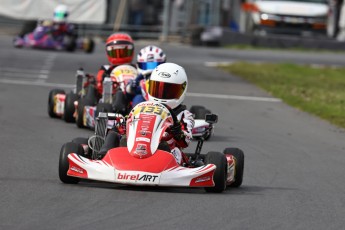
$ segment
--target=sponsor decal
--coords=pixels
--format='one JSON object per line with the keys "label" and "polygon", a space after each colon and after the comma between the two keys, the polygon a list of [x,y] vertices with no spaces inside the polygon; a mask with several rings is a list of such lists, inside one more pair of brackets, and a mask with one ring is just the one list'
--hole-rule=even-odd
{"label": "sponsor decal", "polygon": [[136,149],[135,153],[139,155],[146,155],[147,153],[147,146],[144,144],[138,144],[136,148]]}
{"label": "sponsor decal", "polygon": [[152,133],[146,129],[148,129],[148,127],[141,127],[145,129],[144,130],[140,130],[139,133],[140,135],[145,136],[148,134]]}
{"label": "sponsor decal", "polygon": [[202,182],[211,180],[211,177],[209,176],[205,176],[207,177],[203,177],[196,179],[195,183],[201,183]]}
{"label": "sponsor decal", "polygon": [[231,182],[234,181],[235,173],[235,158],[231,155],[226,155],[227,161],[227,169],[228,167],[227,172],[228,170],[227,178],[227,182]]}
{"label": "sponsor decal", "polygon": [[139,182],[155,182],[158,177],[158,175],[142,174],[134,174],[122,173],[118,173],[117,175],[117,179],[120,180],[128,181]]}
{"label": "sponsor decal", "polygon": [[165,72],[161,72],[157,75],[163,78],[170,78],[171,76],[169,73]]}
{"label": "sponsor decal", "polygon": [[154,55],[152,54],[148,54],[147,57],[147,62],[153,62],[154,60]]}
{"label": "sponsor decal", "polygon": [[71,170],[81,174],[85,173],[84,172],[82,169],[75,166],[73,166],[69,169]]}
{"label": "sponsor decal", "polygon": [[137,137],[136,140],[137,141],[150,142],[150,139],[148,138],[141,137]]}

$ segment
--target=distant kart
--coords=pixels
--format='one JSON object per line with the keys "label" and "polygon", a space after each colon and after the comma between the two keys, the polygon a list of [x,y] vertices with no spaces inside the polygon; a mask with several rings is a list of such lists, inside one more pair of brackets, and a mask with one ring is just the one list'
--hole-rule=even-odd
{"label": "distant kart", "polygon": [[205,140],[209,140],[213,134],[214,132],[214,123],[210,123],[205,120],[205,118],[207,114],[211,114],[211,111],[203,106],[197,105],[192,105],[189,111],[194,115],[194,119],[195,123],[193,130],[192,129],[193,138],[197,138],[202,136]]}
{"label": "distant kart", "polygon": [[[151,102],[143,102],[135,106],[126,120],[110,113],[100,113],[95,128],[95,135],[89,138],[76,138],[71,142],[64,144],[61,149],[59,161],[59,176],[62,183],[75,184],[84,179],[131,185],[182,187],[203,187],[208,192],[222,192],[228,187],[238,187],[242,185],[244,164],[244,154],[239,148],[226,148],[222,153],[215,151],[209,152],[205,155],[201,153],[203,138],[199,138],[195,153],[183,153],[183,165],[178,165],[165,141],[170,139],[166,131],[177,119],[173,112],[162,104]],[[109,119],[114,119],[119,126],[125,126],[126,136],[115,140],[114,147],[109,149],[105,155],[100,155],[100,149],[104,142]],[[209,113],[206,117],[207,122],[213,123],[217,122],[217,115]]]}
{"label": "distant kart", "polygon": [[96,91],[94,83],[95,79],[92,75],[85,74],[83,70],[79,69],[76,73],[76,84],[74,89],[67,93],[62,89],[53,89],[49,92],[48,101],[48,113],[50,117],[55,118],[61,118],[67,122],[75,122],[76,105],[78,101],[82,99],[84,104],[91,105],[95,105],[97,101],[96,96]]}
{"label": "distant kart", "polygon": [[30,48],[42,49],[57,50],[64,50],[72,52],[78,50],[83,51],[86,53],[92,53],[95,45],[94,40],[86,37],[82,38],[79,38],[73,35],[69,35],[67,34],[62,37],[62,39],[54,39],[52,35],[48,32],[50,29],[50,25],[45,25],[45,23],[42,23],[37,26],[33,32],[28,33],[21,36],[16,36],[13,41],[14,47],[19,48],[25,47]]}

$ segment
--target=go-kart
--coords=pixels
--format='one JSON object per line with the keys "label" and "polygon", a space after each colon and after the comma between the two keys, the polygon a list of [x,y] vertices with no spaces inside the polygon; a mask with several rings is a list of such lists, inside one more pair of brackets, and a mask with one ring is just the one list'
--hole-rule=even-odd
{"label": "go-kart", "polygon": [[19,48],[25,47],[30,48],[44,49],[57,50],[64,50],[72,52],[76,50],[80,50],[88,53],[92,53],[95,45],[94,40],[86,37],[80,38],[73,34],[66,34],[62,36],[55,38],[50,32],[52,28],[52,22],[47,20],[39,23],[33,32],[28,33],[21,36],[17,36],[13,39],[13,43],[14,47]]}
{"label": "go-kart", "polygon": [[76,81],[75,88],[66,94],[65,90],[61,89],[54,89],[49,92],[48,101],[48,113],[50,117],[55,118],[61,118],[67,122],[75,122],[75,109],[77,101],[83,98],[84,104],[95,104],[97,99],[95,95],[96,93],[95,89],[94,82],[95,81],[94,76],[87,74],[86,75],[82,68],[76,71]]}
{"label": "go-kart", "polygon": [[[135,67],[125,64],[116,67],[112,70],[109,77],[105,77],[102,85],[103,91],[100,100],[95,104],[85,103],[86,98],[76,103],[76,113],[75,115],[76,119],[76,123],[79,128],[87,128],[94,129],[95,125],[95,119],[98,115],[99,112],[113,112],[117,104],[127,104],[127,100],[122,102],[121,99],[115,97],[122,97],[126,92],[125,88],[130,81],[134,80],[138,73]],[[130,107],[130,105],[122,105],[126,107]]]}
{"label": "go-kart", "polygon": [[[183,163],[179,166],[165,143],[166,138],[171,138],[166,132],[173,123],[178,121],[175,114],[165,105],[153,102],[141,102],[133,108],[127,119],[120,117],[110,113],[100,113],[96,121],[95,135],[88,138],[77,138],[63,145],[60,152],[59,165],[59,178],[63,183],[76,184],[82,179],[84,179],[132,185],[183,187],[203,187],[208,192],[222,192],[228,187],[238,187],[242,184],[244,164],[244,154],[239,148],[225,148],[223,153],[215,151],[209,152],[205,155],[201,153],[203,138],[199,138],[195,153],[183,153]],[[100,154],[101,147],[104,143],[108,121],[113,119],[118,126],[125,126],[126,135],[114,141],[115,147],[109,149],[105,155]],[[217,122],[218,117],[214,114],[208,114],[206,118],[207,122],[213,123]]]}

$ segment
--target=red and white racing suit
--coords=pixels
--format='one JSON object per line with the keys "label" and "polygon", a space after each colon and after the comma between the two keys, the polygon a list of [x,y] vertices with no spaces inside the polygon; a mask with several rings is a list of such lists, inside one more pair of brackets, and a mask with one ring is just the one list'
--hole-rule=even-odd
{"label": "red and white racing suit", "polygon": [[192,139],[192,130],[194,126],[194,121],[193,114],[189,111],[188,111],[184,105],[180,105],[176,108],[172,110],[175,112],[175,113],[178,120],[180,121],[183,134],[182,138],[173,137],[172,135],[169,135],[171,138],[167,140],[167,142],[171,150],[171,152],[174,156],[178,164],[182,164],[182,158],[183,158],[181,149],[188,147]]}

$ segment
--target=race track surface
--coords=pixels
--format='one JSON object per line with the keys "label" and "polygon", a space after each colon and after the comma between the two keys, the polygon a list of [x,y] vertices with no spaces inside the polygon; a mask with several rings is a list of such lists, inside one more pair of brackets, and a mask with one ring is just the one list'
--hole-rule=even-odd
{"label": "race track surface", "polygon": [[[102,44],[98,44],[94,54],[72,53],[23,49],[16,49],[11,46],[11,37],[0,36],[0,143],[1,149],[0,172],[0,229],[143,229],[287,229],[344,229],[345,213],[345,132],[324,121],[288,106],[257,88],[236,77],[211,67],[206,67],[205,62],[230,62],[238,59],[253,61],[293,61],[305,63],[344,65],[345,56],[340,54],[286,53],[270,51],[235,51],[216,48],[192,47],[175,44],[159,44],[166,52],[169,60],[185,67],[189,77],[188,95],[185,101],[187,105],[203,105],[219,115],[219,122],[216,126],[214,136],[204,144],[203,152],[220,151],[227,147],[239,147],[245,152],[245,168],[242,188],[229,189],[221,194],[210,194],[201,189],[135,187],[93,182],[82,182],[77,185],[67,185],[60,182],[58,175],[58,159],[61,146],[75,137],[92,135],[91,131],[77,128],[75,124],[68,124],[61,120],[49,118],[47,112],[48,91],[59,86],[67,90],[74,82],[74,73],[77,68],[82,67],[88,72],[95,73],[101,64],[106,63]],[[137,51],[149,42],[137,41]],[[194,143],[188,150],[193,151]]]}

